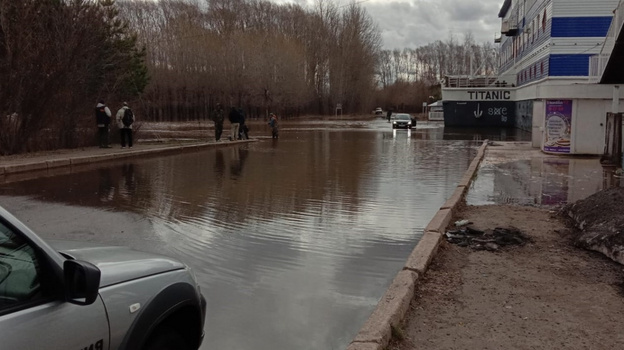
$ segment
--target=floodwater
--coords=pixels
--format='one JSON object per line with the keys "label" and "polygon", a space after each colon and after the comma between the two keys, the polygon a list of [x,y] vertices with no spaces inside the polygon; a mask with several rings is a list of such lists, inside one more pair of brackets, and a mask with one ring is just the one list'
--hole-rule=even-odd
{"label": "floodwater", "polygon": [[99,168],[51,177],[0,184],[1,204],[46,239],[68,239],[122,245],[179,258],[193,268],[208,303],[203,349],[271,350],[280,349],[344,349],[366,320],[420,238],[425,227],[437,210],[452,193],[484,139],[528,140],[530,136],[517,131],[488,131],[484,134],[444,129],[441,125],[424,123],[412,131],[393,131],[384,120],[367,122],[283,123],[279,140],[264,139],[255,142],[181,154],[105,163]]}
{"label": "floodwater", "polygon": [[488,146],[488,151],[477,172],[466,195],[465,201],[469,205],[506,204],[525,205],[546,208],[555,208],[568,203],[576,202],[604,189],[624,184],[613,172],[614,168],[602,168],[598,157],[568,156],[557,156],[545,154],[536,149],[531,149],[530,145],[495,145]]}

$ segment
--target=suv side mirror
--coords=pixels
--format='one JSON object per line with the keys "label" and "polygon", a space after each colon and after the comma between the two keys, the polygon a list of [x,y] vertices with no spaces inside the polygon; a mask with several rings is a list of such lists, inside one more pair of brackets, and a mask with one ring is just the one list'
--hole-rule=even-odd
{"label": "suv side mirror", "polygon": [[65,297],[68,302],[79,305],[90,305],[95,301],[98,295],[101,273],[99,269],[94,265],[88,262],[75,260],[65,260],[63,264],[65,285]]}

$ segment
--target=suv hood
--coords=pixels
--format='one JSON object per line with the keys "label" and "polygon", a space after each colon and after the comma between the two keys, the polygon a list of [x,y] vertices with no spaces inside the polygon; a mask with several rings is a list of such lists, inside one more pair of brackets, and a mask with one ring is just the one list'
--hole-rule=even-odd
{"label": "suv hood", "polygon": [[100,288],[130,280],[174,270],[183,269],[186,267],[183,263],[171,258],[155,254],[134,250],[128,247],[99,245],[92,243],[48,240],[48,243],[61,254],[68,256],[76,260],[81,260],[89,262],[97,266],[101,271],[101,275]]}

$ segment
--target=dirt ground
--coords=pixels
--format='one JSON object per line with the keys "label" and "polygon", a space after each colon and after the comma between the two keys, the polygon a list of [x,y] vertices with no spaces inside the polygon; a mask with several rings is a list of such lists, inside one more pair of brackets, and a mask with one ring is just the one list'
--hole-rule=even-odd
{"label": "dirt ground", "polygon": [[574,247],[571,241],[572,235],[559,216],[549,210],[529,207],[498,205],[482,206],[463,206],[455,219],[470,219],[474,228],[485,230],[500,227],[515,227],[533,239],[524,246],[508,246],[494,252],[461,247],[444,241],[430,268],[419,283],[403,328],[397,331],[388,350],[437,349],[624,349],[623,317],[624,313],[623,267],[599,254]]}

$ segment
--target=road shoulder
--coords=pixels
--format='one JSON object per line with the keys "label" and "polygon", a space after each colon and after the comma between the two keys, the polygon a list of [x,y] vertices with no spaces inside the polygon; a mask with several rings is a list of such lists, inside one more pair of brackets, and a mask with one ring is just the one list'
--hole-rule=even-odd
{"label": "road shoulder", "polygon": [[468,219],[478,229],[493,229],[497,227],[515,227],[531,237],[534,242],[520,247],[508,247],[495,252],[477,251],[443,242],[430,267],[416,287],[415,295],[402,327],[388,349],[404,350],[419,349],[491,349],[621,348],[624,343],[624,334],[619,332],[624,308],[622,293],[622,267],[601,255],[576,248],[570,244],[563,221],[547,209],[504,205],[474,206],[462,205],[454,219]]}

